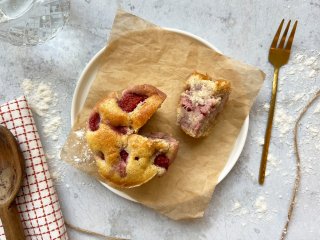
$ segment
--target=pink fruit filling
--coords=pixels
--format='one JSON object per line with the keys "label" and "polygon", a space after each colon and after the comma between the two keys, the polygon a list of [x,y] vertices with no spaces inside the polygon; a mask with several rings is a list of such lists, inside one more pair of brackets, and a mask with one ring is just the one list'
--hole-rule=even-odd
{"label": "pink fruit filling", "polygon": [[128,127],[124,126],[118,126],[116,127],[112,127],[114,131],[115,131],[121,134],[127,134],[128,130]]}
{"label": "pink fruit filling", "polygon": [[119,173],[120,177],[125,177],[127,175],[126,170],[126,163],[124,161],[120,161],[115,167],[115,170]]}
{"label": "pink fruit filling", "polygon": [[170,161],[169,158],[167,158],[165,154],[161,154],[159,155],[155,158],[154,163],[155,165],[166,169],[167,171],[169,166]]}
{"label": "pink fruit filling", "polygon": [[126,162],[129,154],[127,154],[129,153],[124,150],[121,150],[120,153],[120,157],[122,161]]}
{"label": "pink fruit filling", "polygon": [[94,113],[90,116],[88,124],[89,124],[89,128],[91,131],[95,131],[98,130],[100,122],[101,121],[99,113],[96,112]]}
{"label": "pink fruit filling", "polygon": [[131,112],[136,108],[138,104],[142,102],[146,99],[147,99],[147,96],[137,94],[133,93],[126,93],[126,94],[122,96],[122,98],[118,101],[118,105],[119,105],[121,109],[127,112]]}
{"label": "pink fruit filling", "polygon": [[181,104],[183,108],[189,112],[193,110],[194,108],[194,107],[191,100],[190,99],[186,97],[182,97],[181,100]]}
{"label": "pink fruit filling", "polygon": [[121,150],[120,153],[120,160],[118,164],[117,164],[115,168],[118,172],[121,177],[125,177],[127,175],[126,171],[126,167],[127,163],[128,154],[125,150]]}

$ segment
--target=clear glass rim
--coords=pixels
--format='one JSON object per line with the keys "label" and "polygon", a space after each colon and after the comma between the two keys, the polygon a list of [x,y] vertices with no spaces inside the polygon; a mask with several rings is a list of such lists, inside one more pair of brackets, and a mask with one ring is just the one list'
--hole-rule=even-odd
{"label": "clear glass rim", "polygon": [[[25,14],[32,9],[33,5],[38,1],[40,0],[33,0],[31,1],[30,1],[29,5],[22,11],[15,15],[11,15],[11,16],[6,14],[1,8],[1,5],[0,7],[0,24],[3,23],[8,22],[10,21],[21,17]],[[2,18],[3,21],[1,21]]]}

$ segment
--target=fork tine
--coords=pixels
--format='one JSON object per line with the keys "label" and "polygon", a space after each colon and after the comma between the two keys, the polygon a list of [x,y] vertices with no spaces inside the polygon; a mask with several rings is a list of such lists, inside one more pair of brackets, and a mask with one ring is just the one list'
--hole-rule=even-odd
{"label": "fork tine", "polygon": [[288,23],[286,28],[284,32],[279,45],[278,48],[283,48],[285,43],[286,37],[291,23],[291,19]]}
{"label": "fork tine", "polygon": [[284,22],[284,18],[281,22],[275,35],[271,45],[271,48],[276,48],[277,43],[281,32],[281,30]]}
{"label": "fork tine", "polygon": [[291,49],[291,48],[293,41],[296,29],[298,22],[299,21],[295,21],[295,23],[292,30],[287,43],[285,49],[290,51]]}

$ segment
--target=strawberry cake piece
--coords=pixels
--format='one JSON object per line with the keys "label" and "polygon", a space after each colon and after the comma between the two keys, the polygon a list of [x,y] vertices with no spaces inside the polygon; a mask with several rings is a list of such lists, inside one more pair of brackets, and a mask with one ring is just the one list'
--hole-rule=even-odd
{"label": "strawberry cake piece", "polygon": [[166,172],[176,156],[179,144],[177,140],[165,133],[155,133],[144,136],[138,134],[139,129],[148,121],[161,105],[167,96],[158,89],[153,86],[145,84],[146,85],[137,85],[125,90],[121,94],[114,92],[109,96],[97,103],[88,119],[86,137],[89,147],[93,151],[100,176],[112,185],[116,187],[124,187],[129,188],[139,186],[147,182],[155,176],[161,176]]}
{"label": "strawberry cake piece", "polygon": [[231,85],[229,81],[225,80],[216,80],[211,78],[207,75],[195,72],[187,79],[185,89],[182,93],[177,111],[177,122],[185,133],[192,137],[197,138],[207,136],[210,132],[213,126],[213,123],[219,112],[223,110],[224,106],[228,100],[231,90]]}

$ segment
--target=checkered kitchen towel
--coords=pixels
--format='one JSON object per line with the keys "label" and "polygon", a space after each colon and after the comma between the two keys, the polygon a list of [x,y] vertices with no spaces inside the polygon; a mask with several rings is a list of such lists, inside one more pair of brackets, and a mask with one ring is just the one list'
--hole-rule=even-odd
{"label": "checkered kitchen towel", "polygon": [[[25,97],[21,97],[6,103],[0,106],[0,124],[8,128],[18,140],[25,159],[26,171],[26,176],[21,189],[17,196],[16,201],[24,229],[25,233],[27,239],[36,240],[52,240],[56,239],[63,240],[68,239],[64,222],[57,196],[48,170],[48,166],[32,114]],[[1,223],[0,228],[0,240],[5,239],[3,227]]]}

